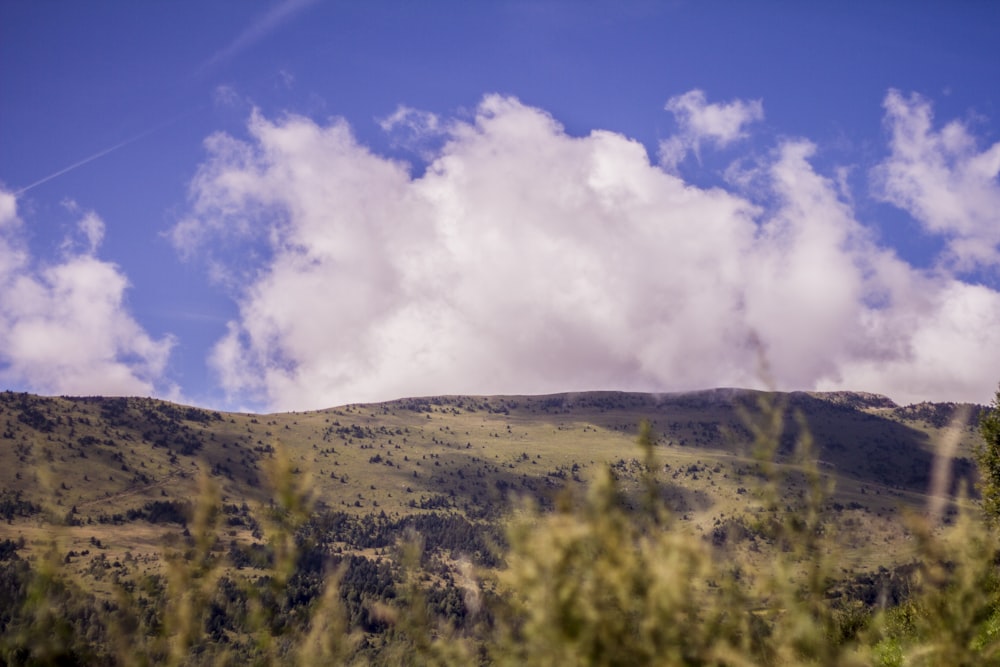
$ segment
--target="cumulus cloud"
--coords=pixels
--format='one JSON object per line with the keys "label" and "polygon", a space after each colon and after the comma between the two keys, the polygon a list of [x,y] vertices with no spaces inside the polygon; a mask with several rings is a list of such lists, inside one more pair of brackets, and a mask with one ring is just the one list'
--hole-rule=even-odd
{"label": "cumulus cloud", "polygon": [[[94,254],[103,237],[105,224],[92,212],[85,213],[78,223],[80,241],[63,243],[63,255],[59,262],[35,266],[23,240],[23,221],[18,217],[16,196],[0,190],[0,320],[0,381],[46,394],[66,394],[147,395],[156,393],[174,341],[169,336],[155,341],[128,313],[123,299],[129,283],[117,266],[97,259]],[[174,391],[167,386],[164,393]],[[73,251],[82,244],[83,250]]]}
{"label": "cumulus cloud", "polygon": [[669,99],[664,108],[673,113],[679,128],[677,134],[661,142],[659,152],[661,165],[673,170],[692,150],[700,160],[700,146],[703,141],[707,141],[717,148],[721,148],[747,136],[745,125],[764,119],[763,106],[760,100],[749,101],[735,100],[728,103],[708,103],[705,93],[699,89]]}
{"label": "cumulus cloud", "polygon": [[884,99],[885,123],[891,135],[891,155],[873,171],[876,195],[908,212],[930,232],[943,235],[948,241],[949,255],[946,259],[962,269],[1000,264],[1000,141],[980,152],[975,138],[961,121],[952,121],[936,131],[933,126],[933,115],[930,103],[918,95],[905,96],[892,89]]}
{"label": "cumulus cloud", "polygon": [[[818,173],[811,164],[815,147],[803,140],[784,140],[753,177],[766,188],[766,201],[754,201],[720,188],[698,188],[652,162],[642,144],[607,130],[573,138],[549,114],[504,96],[485,97],[472,119],[441,122],[447,137],[419,178],[404,165],[375,154],[358,142],[342,119],[320,124],[296,115],[273,120],[253,113],[245,140],[219,133],[206,140],[208,157],[192,183],[192,211],[171,232],[175,244],[189,255],[240,242],[258,258],[251,268],[216,255],[210,258],[227,275],[238,275],[240,315],[215,347],[210,361],[232,399],[261,401],[272,409],[297,409],[435,393],[535,393],[606,388],[666,391],[718,386],[759,386],[758,357],[762,349],[779,389],[841,388],[882,391],[901,401],[925,399],[986,400],[1000,368],[1000,293],[961,282],[946,272],[919,272],[879,245],[855,215],[837,180]],[[695,109],[680,134],[724,144],[740,137],[746,122],[760,116],[759,103],[733,102],[707,114],[703,97],[691,94],[671,100],[678,109]]]}

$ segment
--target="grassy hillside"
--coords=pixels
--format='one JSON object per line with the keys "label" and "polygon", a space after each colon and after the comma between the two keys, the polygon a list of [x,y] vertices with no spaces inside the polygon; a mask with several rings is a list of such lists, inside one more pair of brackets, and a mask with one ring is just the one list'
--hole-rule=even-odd
{"label": "grassy hillside", "polygon": [[[691,581],[671,570],[660,574],[680,590],[692,583],[719,604],[720,623],[733,605],[768,605],[775,614],[797,599],[796,586],[807,584],[813,598],[828,600],[819,616],[823,647],[850,647],[880,598],[901,604],[911,583],[909,563],[927,561],[927,539],[918,523],[901,519],[903,514],[926,513],[935,469],[947,472],[938,488],[948,496],[972,485],[974,469],[970,461],[980,407],[930,404],[900,407],[883,397],[860,393],[767,394],[736,389],[665,395],[601,392],[528,397],[433,397],[298,413],[263,415],[220,413],[139,398],[50,398],[0,392],[0,587],[15,615],[0,617],[0,646],[8,658],[49,645],[51,632],[69,638],[60,655],[113,654],[114,628],[143,628],[144,655],[187,663],[192,655],[265,656],[264,663],[304,646],[302,633],[314,608],[343,609],[340,624],[361,633],[348,653],[360,663],[400,662],[421,635],[436,634],[421,609],[474,642],[439,646],[508,646],[476,598],[496,598],[490,609],[515,608],[521,598],[502,592],[504,586],[543,592],[563,575],[574,590],[579,577],[593,577],[589,553],[622,565],[615,546],[622,539],[640,548],[632,572],[641,578],[661,559],[687,554],[710,568]],[[547,545],[550,528],[555,539],[611,540],[601,548]],[[422,551],[405,568],[400,543],[420,539]],[[341,576],[336,605],[323,592],[335,568]],[[754,623],[751,613],[733,633],[733,641],[744,642]],[[811,440],[815,464],[803,464],[798,447]],[[753,450],[756,440],[774,444],[763,460]],[[953,496],[945,501],[945,521],[956,515]],[[178,599],[197,605],[197,612],[178,612]],[[780,614],[768,621],[778,639],[783,623]],[[523,620],[541,608],[536,605],[516,612]],[[196,625],[170,625],[194,614]],[[537,579],[538,568],[555,568],[552,575]]]}
{"label": "grassy hillside", "polygon": [[[95,531],[124,549],[142,550],[157,543],[157,524],[169,526],[171,503],[189,502],[197,493],[197,475],[204,471],[218,482],[226,505],[251,507],[268,499],[266,464],[278,447],[287,452],[293,471],[328,508],[359,515],[382,512],[394,517],[444,510],[475,519],[497,518],[512,496],[532,496],[545,505],[561,487],[583,485],[596,468],[611,462],[627,484],[634,465],[636,427],[644,419],[651,421],[664,471],[669,507],[705,530],[747,503],[746,489],[755,469],[748,450],[753,437],[747,425],[757,394],[745,390],[717,390],[697,393],[661,395],[607,392],[534,396],[477,397],[449,396],[346,406],[315,412],[259,415],[214,412],[143,398],[49,398],[6,392],[0,394],[0,482],[7,525],[0,527],[0,536],[33,535],[50,523],[69,523],[78,542]],[[884,397],[853,393],[815,394],[796,393],[780,396],[787,413],[787,427],[778,458],[790,454],[800,426],[794,415],[800,414],[815,440],[822,471],[836,483],[832,504],[864,516],[884,539],[895,539],[891,518],[900,508],[925,506],[935,448],[959,406],[927,404],[900,408]],[[953,490],[974,475],[968,452],[978,436],[974,426],[978,410],[968,412],[953,466]]]}

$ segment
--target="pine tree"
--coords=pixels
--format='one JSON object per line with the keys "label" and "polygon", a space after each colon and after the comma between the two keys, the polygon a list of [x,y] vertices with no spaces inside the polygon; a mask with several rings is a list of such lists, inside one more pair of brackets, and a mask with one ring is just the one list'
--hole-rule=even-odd
{"label": "pine tree", "polygon": [[1000,523],[1000,387],[998,389],[991,409],[983,413],[980,420],[980,431],[984,443],[977,448],[976,457],[980,474],[980,491],[982,496],[983,508],[988,520],[995,523]]}

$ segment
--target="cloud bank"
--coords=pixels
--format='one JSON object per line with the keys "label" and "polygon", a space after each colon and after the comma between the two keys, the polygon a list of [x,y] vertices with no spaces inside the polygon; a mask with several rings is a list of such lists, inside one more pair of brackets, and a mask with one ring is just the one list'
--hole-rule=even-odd
{"label": "cloud bank", "polygon": [[124,296],[129,283],[118,267],[94,256],[104,236],[104,222],[95,214],[87,211],[76,225],[79,236],[64,240],[60,261],[36,267],[24,243],[23,224],[17,213],[17,196],[0,189],[0,313],[0,381],[48,394],[175,395],[177,390],[163,385],[162,377],[174,341],[169,336],[155,341],[127,312]]}
{"label": "cloud bank", "polygon": [[[534,393],[607,388],[664,391],[720,386],[761,386],[760,358],[778,389],[856,389],[886,393],[897,400],[988,400],[1000,374],[1000,292],[964,281],[950,268],[970,262],[997,267],[998,145],[979,152],[969,131],[959,122],[934,130],[926,101],[890,91],[885,104],[891,153],[872,175],[879,197],[912,213],[929,231],[947,238],[950,259],[934,270],[918,270],[878,244],[831,179],[812,168],[813,145],[801,139],[782,140],[751,176],[756,192],[694,187],[674,171],[686,151],[725,146],[745,136],[748,124],[763,117],[761,102],[710,103],[695,90],[667,103],[681,129],[654,164],[639,142],[605,130],[574,138],[544,111],[495,94],[484,98],[471,119],[436,122],[429,130],[444,137],[421,177],[412,176],[408,165],[377,155],[358,142],[343,119],[321,124],[294,114],[273,120],[253,113],[245,140],[220,133],[206,140],[207,156],[191,185],[191,213],[172,230],[172,240],[184,254],[208,256],[216,274],[237,288],[240,312],[209,359],[232,401],[260,401],[273,410],[298,409],[436,393]],[[210,253],[221,245],[254,251],[253,261]]]}

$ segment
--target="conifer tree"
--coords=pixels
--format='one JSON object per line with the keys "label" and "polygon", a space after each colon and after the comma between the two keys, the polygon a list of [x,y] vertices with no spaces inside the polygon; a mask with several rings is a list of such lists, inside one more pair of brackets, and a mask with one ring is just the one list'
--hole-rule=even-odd
{"label": "conifer tree", "polygon": [[982,497],[984,511],[989,521],[1000,524],[1000,387],[998,389],[991,409],[982,414],[980,421],[980,430],[984,443],[975,451],[980,474],[980,489]]}

